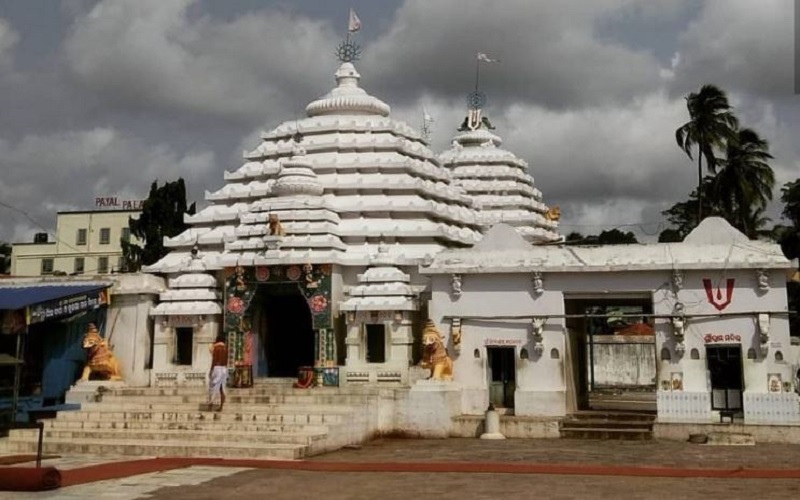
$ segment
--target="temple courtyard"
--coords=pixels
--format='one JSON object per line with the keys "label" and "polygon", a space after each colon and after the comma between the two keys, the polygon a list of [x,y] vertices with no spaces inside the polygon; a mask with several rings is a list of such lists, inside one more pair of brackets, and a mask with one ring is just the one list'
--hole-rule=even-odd
{"label": "temple courtyard", "polygon": [[272,461],[205,459],[139,459],[81,456],[46,459],[42,464],[57,466],[63,473],[65,488],[45,493],[0,493],[1,499],[179,499],[245,498],[259,496],[281,499],[320,497],[331,499],[374,498],[397,499],[423,496],[444,499],[466,498],[531,497],[554,499],[591,498],[753,498],[796,498],[800,491],[800,445],[760,444],[749,446],[717,446],[661,441],[543,440],[505,440],[451,439],[435,440],[379,439],[358,447],[350,448],[301,461]]}

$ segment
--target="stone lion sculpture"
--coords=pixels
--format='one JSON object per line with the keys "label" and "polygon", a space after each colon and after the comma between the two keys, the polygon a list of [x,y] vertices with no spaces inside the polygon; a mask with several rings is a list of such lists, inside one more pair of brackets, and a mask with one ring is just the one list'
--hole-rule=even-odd
{"label": "stone lion sculpture", "polygon": [[452,380],[453,372],[453,363],[447,352],[446,348],[444,344],[444,340],[432,320],[428,320],[423,331],[422,340],[422,345],[423,351],[420,366],[430,370],[430,378],[434,380]]}
{"label": "stone lion sculpture", "polygon": [[548,209],[545,215],[546,220],[556,222],[560,220],[561,215],[561,211],[559,206],[553,206]]}
{"label": "stone lion sculpture", "polygon": [[118,361],[104,339],[99,334],[97,327],[93,324],[89,324],[87,331],[84,337],[82,347],[87,350],[87,363],[83,370],[81,381],[89,381],[90,375],[94,374],[104,380],[110,380],[114,381],[122,379],[121,372]]}
{"label": "stone lion sculpture", "polygon": [[277,214],[270,214],[268,218],[269,230],[269,236],[285,236],[285,231],[281,224],[280,219]]}

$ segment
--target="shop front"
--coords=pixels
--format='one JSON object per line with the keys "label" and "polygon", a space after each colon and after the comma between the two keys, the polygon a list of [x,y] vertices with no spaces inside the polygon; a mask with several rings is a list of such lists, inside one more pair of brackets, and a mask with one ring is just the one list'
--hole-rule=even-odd
{"label": "shop front", "polygon": [[0,312],[2,319],[0,330],[0,354],[21,360],[21,364],[2,366],[0,374],[0,405],[13,415],[33,411],[64,409],[64,396],[81,375],[87,357],[82,340],[90,324],[94,324],[100,333],[105,332],[110,283],[64,284],[38,284],[0,286]]}

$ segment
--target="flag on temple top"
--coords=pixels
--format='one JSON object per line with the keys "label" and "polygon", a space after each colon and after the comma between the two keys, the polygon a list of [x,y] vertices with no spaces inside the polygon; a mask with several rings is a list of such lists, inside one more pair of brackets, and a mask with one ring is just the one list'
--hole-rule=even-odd
{"label": "flag on temple top", "polygon": [[433,122],[435,121],[433,117],[429,114],[425,108],[423,106],[423,120],[427,122]]}
{"label": "flag on temple top", "polygon": [[350,33],[354,33],[360,30],[361,26],[361,22],[354,10],[351,7],[349,17],[348,30]]}
{"label": "flag on temple top", "polygon": [[497,59],[493,59],[491,58],[486,54],[478,51],[477,56],[478,61],[489,63],[492,63],[501,62]]}

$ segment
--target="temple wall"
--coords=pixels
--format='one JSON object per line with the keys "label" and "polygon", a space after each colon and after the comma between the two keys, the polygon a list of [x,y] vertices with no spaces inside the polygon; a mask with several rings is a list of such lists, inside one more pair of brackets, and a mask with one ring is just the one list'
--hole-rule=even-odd
{"label": "temple wall", "polygon": [[[683,272],[683,288],[674,290],[671,271],[627,271],[592,273],[546,273],[543,277],[544,291],[538,295],[533,292],[531,275],[524,273],[462,275],[460,296],[454,293],[451,275],[433,275],[430,315],[447,341],[455,367],[455,381],[462,390],[462,413],[478,415],[485,411],[489,400],[487,346],[514,347],[516,370],[515,414],[538,416],[563,415],[566,411],[566,392],[564,358],[566,325],[563,318],[549,318],[543,328],[540,354],[535,353],[530,316],[563,315],[565,297],[652,297],[654,314],[672,315],[679,301],[688,317],[682,343],[676,336],[669,318],[654,319],[659,420],[702,421],[719,420],[719,412],[711,410],[711,388],[705,347],[715,344],[741,346],[744,387],[743,399],[745,420],[762,423],[791,421],[800,422],[793,378],[796,370],[796,349],[791,348],[787,315],[769,314],[768,341],[762,344],[757,317],[758,312],[785,312],[787,308],[784,271],[767,271],[769,288],[759,289],[759,277],[755,268]],[[451,317],[462,317],[462,344],[454,347],[450,334]],[[725,314],[746,313],[741,316],[716,317],[720,311],[709,300],[703,280],[710,280],[713,299]],[[730,304],[725,305],[729,278],[731,282]],[[529,316],[518,320],[501,316]]]}
{"label": "temple wall", "polygon": [[106,335],[121,366],[123,379],[128,386],[143,387],[150,384],[150,371],[149,366],[151,350],[151,339],[149,333],[152,329],[152,320],[149,315],[150,309],[158,300],[158,294],[165,285],[164,279],[148,274],[122,274],[111,277],[114,285],[111,291],[111,301],[106,328]]}

